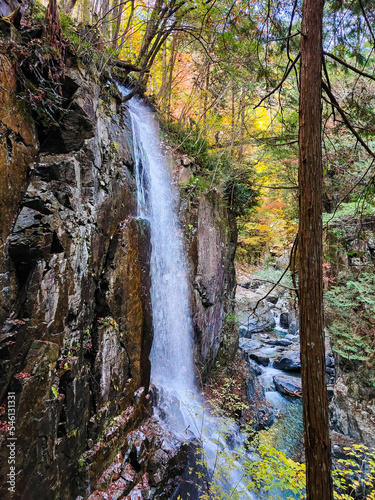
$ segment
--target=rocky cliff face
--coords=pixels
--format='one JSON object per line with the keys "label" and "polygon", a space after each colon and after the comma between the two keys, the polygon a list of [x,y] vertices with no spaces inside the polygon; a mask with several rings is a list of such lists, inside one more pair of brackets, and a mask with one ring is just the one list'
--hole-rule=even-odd
{"label": "rocky cliff face", "polygon": [[[7,432],[9,428],[7,395],[15,393],[17,450],[15,469],[17,473],[14,499],[44,499],[87,497],[89,491],[106,489],[100,476],[108,467],[126,455],[137,471],[122,491],[143,488],[143,474],[149,467],[161,496],[163,474],[167,481],[177,453],[166,452],[159,474],[157,461],[137,463],[132,454],[126,454],[132,434],[152,412],[149,391],[150,366],[149,357],[152,341],[149,260],[151,248],[147,222],[135,218],[136,197],[133,173],[132,142],[126,107],[116,93],[93,80],[82,68],[67,67],[63,91],[69,99],[69,111],[57,129],[39,131],[39,140],[33,120],[18,104],[16,78],[7,56],[1,54],[0,94],[0,237],[3,250],[0,263],[0,317],[1,461],[1,498],[9,498]],[[230,224],[225,206],[213,195],[201,195],[194,207],[185,207],[185,219],[193,228],[189,237],[190,258],[198,359],[206,376],[223,342],[220,332],[231,306],[228,300],[234,288],[235,225]]]}
{"label": "rocky cliff face", "polygon": [[[234,262],[237,240],[237,231],[235,217],[228,210],[224,202],[218,193],[214,191],[203,192],[190,197],[185,191],[186,183],[189,179],[189,168],[183,167],[183,172],[178,164],[175,169],[179,174],[182,191],[182,198],[180,210],[182,225],[185,233],[190,264],[190,274],[193,287],[192,298],[193,321],[194,325],[197,363],[202,379],[206,379],[213,367],[217,359],[227,363],[234,359],[238,346],[238,330],[234,321],[234,300],[236,284]],[[191,169],[198,168],[191,165]],[[187,163],[186,159],[181,160]]]}
{"label": "rocky cliff face", "polygon": [[[134,218],[136,203],[130,133],[121,101],[103,94],[98,84],[94,84],[90,76],[71,68],[66,72],[66,86],[77,88],[70,102],[71,110],[61,128],[46,136],[42,147],[38,146],[33,122],[19,108],[15,95],[16,87],[15,78],[5,56],[3,60],[1,122],[2,131],[0,168],[2,196],[1,235],[4,252],[1,276],[1,392],[4,403],[9,392],[16,393],[17,481],[17,493],[11,498],[71,498],[85,491],[89,482],[93,483],[105,465],[111,462],[125,434],[144,418],[148,403],[146,399],[150,370],[149,355],[152,339],[149,262],[150,250],[149,229],[146,223]],[[1,470],[3,482],[2,499],[8,496],[5,465]],[[7,451],[3,435],[2,460],[7,463]],[[53,154],[56,149],[64,154]]]}
{"label": "rocky cliff face", "polygon": [[[358,351],[354,350],[349,357],[341,355],[341,347],[346,345],[345,338],[336,337],[333,333],[332,344],[336,346],[335,359],[336,376],[330,410],[331,421],[333,429],[358,442],[373,448],[375,444],[375,414],[374,357],[370,344],[361,352],[361,337],[371,343],[372,328],[371,315],[366,311],[371,311],[372,288],[370,284],[367,290],[362,291],[360,295],[354,290],[349,293],[352,303],[350,311],[353,321],[344,316],[346,311],[344,298],[342,305],[335,310],[327,308],[326,321],[329,327],[340,313],[346,318],[348,332],[355,338],[358,345]],[[329,289],[333,290],[336,285],[344,285],[351,281],[357,282],[366,275],[372,276],[375,259],[375,218],[369,215],[362,217],[360,222],[355,214],[333,223],[325,241],[325,251],[329,258],[329,264],[326,271]],[[370,315],[370,324],[366,323]],[[364,360],[360,359],[362,355],[366,356]],[[361,308],[361,301],[366,305]],[[366,304],[369,296],[370,303]],[[333,286],[329,286],[332,280]],[[359,333],[360,337],[355,336]]]}
{"label": "rocky cliff face", "polygon": [[371,448],[375,447],[375,390],[368,388],[362,386],[347,374],[341,373],[335,382],[333,398],[330,408],[332,426],[337,431],[353,439],[358,443],[362,443]]}

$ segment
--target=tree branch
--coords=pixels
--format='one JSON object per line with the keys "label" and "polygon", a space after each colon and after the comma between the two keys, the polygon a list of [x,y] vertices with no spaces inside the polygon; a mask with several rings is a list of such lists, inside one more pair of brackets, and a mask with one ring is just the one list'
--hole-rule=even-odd
{"label": "tree branch", "polygon": [[352,125],[349,121],[346,114],[340,106],[326,83],[322,80],[322,87],[325,92],[329,98],[332,104],[338,111],[342,117],[344,122],[348,128],[367,152],[368,152],[371,157],[375,158],[375,154],[362,138],[356,131]]}
{"label": "tree branch", "polygon": [[339,58],[333,54],[324,51],[323,54],[333,59],[337,62],[344,66],[360,75],[373,80],[375,81],[375,76],[368,73],[364,72],[344,61]]}
{"label": "tree branch", "polygon": [[283,77],[277,86],[263,98],[261,100],[253,109],[257,109],[260,105],[280,88],[285,81],[289,75],[291,71],[299,59],[300,57],[300,51],[297,56],[289,67],[285,72]]}
{"label": "tree branch", "polygon": [[371,25],[368,20],[366,14],[363,4],[361,0],[358,0],[363,14],[367,25],[371,35],[374,43],[374,48],[375,46],[375,36],[373,31],[372,30]]}

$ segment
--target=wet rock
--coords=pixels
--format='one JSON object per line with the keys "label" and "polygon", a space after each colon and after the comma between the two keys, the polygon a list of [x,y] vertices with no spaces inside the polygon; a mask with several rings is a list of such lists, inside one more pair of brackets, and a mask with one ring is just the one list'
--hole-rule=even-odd
{"label": "wet rock", "polygon": [[286,371],[300,371],[301,365],[300,357],[300,353],[296,351],[290,351],[283,354],[277,358],[274,362],[274,367],[281,370]]}
{"label": "wet rock", "polygon": [[332,384],[328,384],[327,387],[327,395],[329,400],[333,400],[332,399],[334,395],[334,385]]}
{"label": "wet rock", "polygon": [[[38,147],[38,142],[34,123],[17,98],[18,88],[15,66],[5,54],[0,54],[0,245],[3,250],[18,209],[26,186],[28,165],[34,160]],[[12,275],[12,264],[8,262],[7,253],[0,251],[0,274],[6,282],[6,287],[0,286],[0,323],[2,323],[10,313],[13,294],[17,292],[17,284]],[[6,8],[7,15],[14,11],[13,7],[10,13]],[[3,1],[1,8],[6,7]]]}
{"label": "wet rock", "polygon": [[238,286],[239,286],[245,289],[250,289],[251,287],[251,282],[249,281],[240,281],[242,282],[238,282]]}
{"label": "wet rock", "polygon": [[[17,468],[22,491],[14,500],[44,498],[47,490],[52,497],[73,498],[85,494],[88,483],[94,484],[114,459],[126,436],[144,417],[149,407],[147,392],[150,371],[149,356],[152,339],[149,272],[150,242],[148,224],[133,218],[136,207],[128,122],[120,112],[109,116],[107,110],[121,106],[115,100],[98,94],[99,87],[87,85],[83,71],[68,78],[75,79],[76,87],[70,82],[64,94],[75,93],[70,135],[63,138],[64,154],[44,154],[35,159],[37,145],[33,123],[10,99],[14,90],[3,94],[0,85],[0,119],[6,128],[4,135],[0,124],[0,178],[9,179],[1,183],[9,192],[0,198],[0,237],[5,253],[1,253],[0,272],[0,319],[3,331],[0,335],[0,374],[2,391],[14,391],[17,396],[17,422],[19,449]],[[7,74],[7,85],[13,83],[11,67],[0,54],[0,80],[3,69]],[[81,118],[87,122],[81,135],[76,132]],[[9,104],[15,113],[1,116]],[[8,492],[1,485],[0,496],[5,498]],[[61,134],[68,131],[68,122],[64,123]],[[115,487],[120,491],[123,485],[120,481]],[[4,458],[3,440],[0,454]],[[59,481],[66,476],[70,481]]]}
{"label": "wet rock", "polygon": [[95,362],[96,379],[100,382],[100,405],[104,404],[109,400],[110,396],[114,397],[117,392],[123,392],[130,376],[129,371],[130,367],[130,363],[128,355],[123,343],[123,332],[120,332],[117,324],[112,317],[108,317],[101,319],[98,328],[98,335],[97,339],[99,347]]}
{"label": "wet rock", "polygon": [[333,354],[328,354],[325,359],[326,363],[326,367],[329,368],[334,368],[335,365],[334,358]]}
{"label": "wet rock", "polygon": [[299,322],[297,314],[294,310],[291,310],[289,313],[290,316],[288,329],[288,333],[294,335],[298,335],[299,333]]}
{"label": "wet rock", "polygon": [[132,380],[127,389],[130,393],[136,391],[139,386],[145,387],[147,393],[151,368],[149,358],[152,342],[151,301],[150,294],[151,285],[149,265],[150,251],[150,236],[149,227],[146,221],[130,218],[123,222],[111,241],[105,273],[106,278],[102,283],[100,294],[103,309],[108,308],[118,323],[119,332],[118,337],[118,342],[124,344],[129,361],[129,365],[123,364],[123,371],[129,370],[128,378]]}
{"label": "wet rock", "polygon": [[266,301],[274,305],[278,303],[279,297],[276,295],[270,295],[266,297]]}
{"label": "wet rock", "polygon": [[248,364],[250,369],[253,374],[257,376],[261,375],[262,371],[262,370],[257,362],[254,362],[248,355]]}
{"label": "wet rock", "polygon": [[9,16],[18,6],[19,8],[20,3],[18,0],[2,0],[0,4],[0,17],[7,16]]}
{"label": "wet rock", "polygon": [[292,341],[290,342],[298,343],[300,342],[300,338],[299,335],[294,335],[287,333],[289,334],[285,335],[285,339]]}
{"label": "wet rock", "polygon": [[284,339],[280,338],[282,339],[277,339],[265,340],[265,343],[269,345],[283,346],[286,347],[291,345],[292,343],[292,341],[285,338]]}
{"label": "wet rock", "polygon": [[280,314],[280,326],[285,329],[288,329],[289,325],[289,314],[284,312]]}
{"label": "wet rock", "polygon": [[301,379],[285,375],[275,375],[273,378],[276,390],[281,393],[285,395],[297,397],[301,397],[302,391],[302,386]]}
{"label": "wet rock", "polygon": [[266,399],[264,390],[258,378],[261,372],[261,368],[249,358],[247,353],[239,350],[236,359],[236,365],[238,369],[236,383],[238,387],[245,391],[241,394],[247,409],[242,411],[240,422],[244,424],[250,424],[255,430],[259,430],[267,428],[274,422],[274,414],[273,409]]}
{"label": "wet rock", "polygon": [[190,169],[185,167],[183,167],[180,169],[179,176],[179,183],[182,184],[188,184],[192,178],[193,176],[193,175]]}
{"label": "wet rock", "polygon": [[[242,289],[238,287],[236,295],[237,305],[237,315],[242,326],[246,327],[248,330],[247,337],[250,337],[252,334],[264,332],[272,330],[275,326],[275,320],[272,311],[273,304],[262,298],[267,293],[261,290],[251,291]],[[254,309],[257,304],[255,312]]]}
{"label": "wet rock", "polygon": [[[85,140],[94,137],[97,124],[97,114],[100,101],[99,97],[100,87],[93,80],[85,79],[74,69],[68,68],[66,71],[66,81],[71,80],[77,82],[76,91],[70,100],[69,105],[69,112],[62,119],[59,127],[50,129],[43,142],[43,151],[59,153],[65,153],[79,150],[83,145]],[[79,129],[79,134],[76,133]]]}
{"label": "wet rock", "polygon": [[275,321],[273,316],[271,312],[262,312],[264,313],[259,312],[259,313],[253,315],[248,318],[246,324],[247,331],[245,337],[249,338],[254,334],[272,330],[275,325]]}
{"label": "wet rock", "polygon": [[261,342],[258,340],[252,340],[244,338],[241,338],[239,344],[240,348],[247,352],[251,351],[258,348],[262,347],[262,342]]}
{"label": "wet rock", "polygon": [[249,289],[255,290],[261,286],[262,286],[262,282],[256,279],[252,279],[250,280],[246,279],[239,282],[238,281],[238,286],[248,290]]}
{"label": "wet rock", "polygon": [[270,361],[268,357],[264,355],[255,353],[250,353],[249,355],[250,359],[254,360],[257,363],[263,366],[268,366]]}
{"label": "wet rock", "polygon": [[241,325],[239,328],[239,336],[242,337],[247,337],[248,333],[248,328],[245,326]]}
{"label": "wet rock", "polygon": [[138,499],[157,498],[161,500],[166,500],[172,497],[174,492],[180,483],[185,471],[188,478],[188,468],[191,462],[196,446],[192,441],[188,446],[183,440],[179,440],[168,431],[162,428],[156,418],[150,418],[136,431],[129,433],[123,446],[123,453],[119,455],[111,466],[105,471],[88,500],[95,500],[99,498],[111,498],[117,491],[121,491],[121,498]]}

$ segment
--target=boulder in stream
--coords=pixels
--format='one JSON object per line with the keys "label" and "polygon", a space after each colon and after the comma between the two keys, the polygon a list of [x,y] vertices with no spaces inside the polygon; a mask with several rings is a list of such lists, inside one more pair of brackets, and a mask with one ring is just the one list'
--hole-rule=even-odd
{"label": "boulder in stream", "polygon": [[251,332],[250,335],[247,327],[243,325],[242,324],[239,328],[239,333],[240,337],[244,337],[246,338],[250,336],[251,336]]}
{"label": "boulder in stream", "polygon": [[297,335],[287,334],[286,336],[285,334],[285,339],[289,340],[295,343],[299,343],[300,342],[300,338],[299,335]]}
{"label": "boulder in stream", "polygon": [[274,305],[278,302],[279,298],[277,295],[268,295],[270,296],[266,297],[266,301],[269,302]]}
{"label": "boulder in stream", "polygon": [[288,329],[290,321],[289,320],[289,314],[285,312],[284,312],[280,314],[280,326],[285,329]]}
{"label": "boulder in stream", "polygon": [[330,368],[334,368],[335,366],[334,358],[333,353],[328,353],[330,354],[327,354],[325,359],[326,365],[326,367]]}
{"label": "boulder in stream", "polygon": [[281,370],[286,371],[299,371],[301,367],[300,355],[299,351],[291,351],[284,353],[280,356],[274,361],[274,367]]}
{"label": "boulder in stream", "polygon": [[285,338],[283,339],[278,339],[266,340],[265,343],[269,345],[283,346],[286,347],[291,345],[292,343],[292,341]]}
{"label": "boulder in stream", "polygon": [[301,397],[302,392],[302,388],[301,379],[285,375],[275,375],[273,378],[276,390],[282,394],[297,397]]}
{"label": "boulder in stream", "polygon": [[269,364],[269,357],[259,353],[250,353],[249,355],[250,359],[254,360],[257,363],[263,366],[268,366]]}

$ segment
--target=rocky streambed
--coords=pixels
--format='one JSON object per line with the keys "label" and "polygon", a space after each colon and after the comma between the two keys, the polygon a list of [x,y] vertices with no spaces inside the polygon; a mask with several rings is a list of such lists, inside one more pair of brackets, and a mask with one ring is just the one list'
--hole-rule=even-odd
{"label": "rocky streambed", "polygon": [[[299,334],[298,315],[294,303],[287,290],[279,292],[273,291],[269,293],[271,286],[255,278],[242,280],[238,283],[236,294],[237,306],[236,314],[240,324],[240,337],[239,346],[244,355],[252,372],[261,388],[269,412],[271,407],[271,416],[265,424],[270,425],[267,440],[276,448],[295,458],[300,458],[302,453],[302,436],[303,426],[302,422],[300,341]],[[326,368],[329,395],[333,396],[334,372],[334,357],[327,345]]]}

